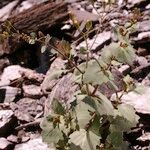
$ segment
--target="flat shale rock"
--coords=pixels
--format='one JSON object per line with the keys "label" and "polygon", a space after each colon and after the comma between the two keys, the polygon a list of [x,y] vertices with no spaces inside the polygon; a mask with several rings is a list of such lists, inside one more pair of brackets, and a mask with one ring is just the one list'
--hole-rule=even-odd
{"label": "flat shale rock", "polygon": [[0,150],[8,150],[13,149],[13,146],[11,142],[7,141],[8,140],[4,138],[0,138]]}
{"label": "flat shale rock", "polygon": [[145,86],[149,86],[150,88],[150,72],[142,81],[141,83]]}
{"label": "flat shale rock", "polygon": [[19,120],[27,122],[31,122],[35,120],[34,119],[36,116],[37,115],[43,112],[43,104],[42,104],[43,102],[36,99],[26,98],[22,98],[24,99],[20,99],[16,104],[11,104],[12,111],[13,109],[15,114],[15,115],[17,118]]}
{"label": "flat shale rock", "polygon": [[56,84],[59,80],[59,78],[61,75],[61,70],[65,69],[65,61],[62,59],[58,57],[58,58],[55,59],[51,65],[50,69],[48,70],[44,79],[41,85],[42,90],[44,93],[48,93],[47,92],[52,90],[52,89]]}
{"label": "flat shale rock", "polygon": [[18,137],[14,135],[9,135],[7,138],[8,141],[14,143],[18,143]]}
{"label": "flat shale rock", "polygon": [[[11,82],[13,82],[15,80],[21,79],[25,78],[29,80],[34,81],[41,83],[43,81],[44,77],[44,75],[37,73],[34,71],[33,70],[24,68],[18,65],[13,65],[6,67],[4,70],[2,75],[0,79],[1,79],[0,82],[0,86],[5,86],[11,84]],[[20,83],[21,83],[22,80],[17,81]]]}
{"label": "flat shale rock", "polygon": [[145,134],[144,132],[142,136],[141,136],[137,139],[138,141],[150,143],[150,132],[145,132]]}
{"label": "flat shale rock", "polygon": [[29,140],[28,142],[21,144],[16,145],[14,149],[15,150],[55,150],[53,149],[48,148],[47,144],[46,144],[42,142],[42,138],[36,138],[38,139]]}
{"label": "flat shale rock", "polygon": [[4,86],[9,85],[11,81],[21,78],[22,76],[20,72],[22,69],[20,66],[14,65],[13,66],[9,66],[5,68],[3,73],[1,77],[0,84],[0,86]]}
{"label": "flat shale rock", "polygon": [[9,19],[12,23],[14,27],[18,30],[22,32],[28,33],[42,31],[42,32],[49,29],[53,26],[56,25],[61,24],[61,22],[66,21],[68,18],[68,12],[67,3],[62,2],[56,3],[52,1],[48,1],[45,3],[39,4],[32,7],[16,15],[12,15]]}
{"label": "flat shale rock", "polygon": [[12,110],[0,110],[0,137],[6,135],[8,135],[10,131],[11,131],[15,128],[16,122],[16,116],[15,118],[14,114]]}
{"label": "flat shale rock", "polygon": [[[90,49],[91,47],[91,50],[100,50],[107,42],[111,40],[111,32],[110,31],[106,32],[108,31],[105,32],[105,31],[101,33],[97,35],[96,35],[91,39],[87,39],[87,42]],[[84,41],[80,43],[76,48],[76,49],[80,49],[82,47],[86,47],[86,42]],[[95,39],[96,37],[96,41]],[[93,43],[94,41],[94,45]]]}
{"label": "flat shale rock", "polygon": [[1,102],[8,103],[13,102],[17,97],[18,96],[21,94],[21,89],[16,87],[6,86],[1,88],[0,89],[0,102],[3,103]]}
{"label": "flat shale rock", "polygon": [[143,32],[150,31],[150,20],[146,20],[138,23],[140,24],[137,26],[139,26],[138,30],[139,32]]}
{"label": "flat shale rock", "polygon": [[73,74],[71,73],[68,74],[63,76],[57,83],[52,90],[50,94],[49,94],[47,99],[45,103],[45,115],[48,115],[51,111],[51,104],[53,100],[53,99],[57,99],[58,100],[64,104],[64,106],[68,106],[69,107],[71,101],[75,92],[76,90],[77,92],[78,86],[74,84],[73,79]]}
{"label": "flat shale rock", "polygon": [[24,97],[35,98],[36,99],[37,97],[37,99],[42,97],[43,93],[42,94],[42,90],[40,86],[32,85],[23,85],[23,91],[24,95],[23,93]]}
{"label": "flat shale rock", "polygon": [[8,59],[6,58],[2,58],[4,59],[0,59],[0,76],[2,73],[4,68],[8,66],[10,64]]}
{"label": "flat shale rock", "polygon": [[[141,88],[139,92],[140,93],[138,93],[134,91],[127,93],[129,94],[124,94],[122,97],[122,102],[128,104],[132,105],[138,113],[144,114],[148,114],[149,116],[150,112],[150,98],[149,100],[150,96],[150,87],[145,87],[140,85],[138,86],[142,86],[138,88]],[[113,95],[112,98],[112,100],[115,100],[115,95]]]}

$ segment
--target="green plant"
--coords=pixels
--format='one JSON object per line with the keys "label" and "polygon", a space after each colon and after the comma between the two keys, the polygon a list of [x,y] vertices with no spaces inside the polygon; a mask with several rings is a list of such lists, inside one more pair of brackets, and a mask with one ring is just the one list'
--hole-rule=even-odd
{"label": "green plant", "polygon": [[[43,140],[49,144],[53,143],[55,148],[61,150],[74,150],[78,149],[83,150],[128,150],[128,144],[123,138],[123,133],[129,131],[133,127],[135,127],[138,122],[139,117],[135,113],[135,111],[130,105],[124,104],[121,101],[123,94],[132,90],[135,88],[134,82],[129,75],[123,78],[124,84],[124,88],[120,97],[118,94],[118,88],[115,84],[113,74],[111,73],[111,69],[119,64],[127,64],[132,65],[133,61],[135,57],[135,53],[133,48],[130,43],[129,38],[129,33],[132,31],[137,19],[137,16],[139,16],[139,11],[135,10],[134,16],[125,26],[121,26],[117,25],[115,29],[116,34],[118,37],[118,42],[112,43],[108,46],[104,47],[102,50],[101,56],[98,58],[89,59],[89,54],[91,49],[92,48],[88,46],[87,39],[89,31],[92,29],[92,22],[88,21],[85,27],[87,32],[80,31],[79,24],[76,18],[72,14],[71,18],[73,22],[76,27],[82,34],[86,42],[86,47],[81,49],[81,53],[87,54],[86,61],[78,65],[72,63],[75,68],[73,72],[74,77],[74,81],[80,88],[74,95],[74,101],[70,103],[70,107],[61,103],[61,100],[53,99],[51,106],[52,108],[52,113],[45,117],[41,124]],[[98,90],[103,83],[107,83],[112,88],[116,91],[116,101],[112,102],[104,95]]]}
{"label": "green plant", "polygon": [[[80,52],[86,54],[86,61],[78,65],[74,64],[71,53],[68,57],[68,52],[70,52],[71,47],[68,42],[63,42],[63,47],[66,53],[63,52],[49,43],[51,37],[48,34],[47,36],[41,35],[38,39],[37,36],[33,34],[29,36],[25,34],[17,32],[18,36],[33,45],[36,41],[44,43],[41,50],[43,53],[49,45],[65,58],[67,59],[69,64],[75,68],[71,70],[74,76],[74,82],[79,86],[79,90],[74,93],[73,101],[71,102],[69,107],[67,104],[61,103],[61,100],[53,99],[51,105],[52,111],[49,115],[45,116],[41,124],[43,140],[51,147],[53,143],[54,148],[60,150],[77,150],[75,149],[84,150],[127,150],[128,143],[124,141],[123,137],[123,133],[129,131],[133,127],[135,127],[138,122],[139,117],[135,113],[135,111],[130,105],[124,104],[121,101],[123,94],[135,88],[135,85],[132,79],[128,76],[124,77],[124,88],[121,95],[118,94],[118,88],[115,84],[113,75],[111,69],[116,66],[122,64],[127,64],[132,65],[133,61],[135,57],[135,53],[133,48],[130,43],[129,38],[129,34],[133,29],[135,22],[136,24],[137,17],[139,17],[139,11],[135,10],[134,14],[130,21],[124,26],[116,25],[115,32],[118,37],[118,42],[112,43],[108,46],[104,47],[102,50],[101,56],[98,58],[89,59],[89,54],[91,49],[88,45],[87,38],[89,33],[92,28],[92,22],[88,20],[85,27],[87,32],[80,31],[80,26],[78,21],[73,14],[71,15],[71,19],[78,30],[82,33],[83,37],[86,42],[86,47],[81,49]],[[99,87],[104,83],[108,83],[116,92],[116,101],[112,102],[104,95],[99,91]],[[5,38],[13,34],[10,31],[11,25],[8,21],[4,27],[8,30],[1,32],[1,41]],[[101,16],[100,24],[102,24],[105,16]],[[64,70],[57,71],[59,75]],[[94,1],[92,1],[93,6],[94,8]],[[100,33],[98,29],[97,34]],[[107,5],[105,3],[104,7]],[[111,4],[111,1],[108,2]]]}

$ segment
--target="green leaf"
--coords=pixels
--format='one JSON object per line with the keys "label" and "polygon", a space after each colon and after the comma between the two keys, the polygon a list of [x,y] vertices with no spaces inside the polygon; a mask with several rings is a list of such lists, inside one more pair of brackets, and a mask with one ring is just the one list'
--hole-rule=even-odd
{"label": "green leaf", "polygon": [[89,111],[94,112],[95,110],[89,105],[83,102],[80,102],[75,109],[78,122],[80,128],[85,128],[86,124],[88,123],[91,118],[90,113]]}
{"label": "green leaf", "polygon": [[[109,141],[105,144],[105,150],[129,150],[129,144],[127,142],[123,141],[123,137],[120,136],[123,135],[119,132],[117,133],[116,131],[115,133],[109,136],[107,140]],[[120,146],[119,144],[120,142]]]}
{"label": "green leaf", "polygon": [[132,127],[136,127],[137,123],[138,123],[139,117],[137,116],[135,111],[133,107],[129,105],[125,104],[120,104],[119,106],[118,104],[118,109],[114,111],[115,113],[113,120],[111,121],[110,130],[112,132],[120,131],[121,132],[125,132],[129,131]]}
{"label": "green leaf", "polygon": [[31,32],[30,35],[32,39],[35,39],[37,36],[35,32]]}
{"label": "green leaf", "polygon": [[[101,85],[103,83],[107,83],[110,79],[111,81],[112,77],[110,71],[106,70],[104,69],[106,68],[104,68],[106,64],[104,62],[100,61],[96,62],[95,60],[91,60],[90,62],[89,60],[88,66],[85,70],[85,73],[83,75],[83,82],[85,83],[89,83],[93,85]],[[98,64],[99,63],[101,64]]]}
{"label": "green leaf", "polygon": [[92,21],[87,21],[85,26],[87,31],[91,30],[92,28]]}
{"label": "green leaf", "polygon": [[69,137],[70,137],[70,142],[76,145],[77,146],[81,146],[79,147],[83,150],[96,150],[96,146],[100,144],[100,137],[95,134],[92,132],[91,131],[87,132],[86,130],[82,129],[78,130],[80,131],[76,131],[72,133]]}
{"label": "green leaf", "polygon": [[80,47],[79,51],[80,51],[81,54],[86,54],[87,53],[87,49],[84,48],[86,47]]}
{"label": "green leaf", "polygon": [[110,128],[110,132],[113,132],[111,133],[116,132],[125,132],[130,130],[131,126],[129,121],[123,117],[121,116],[116,116],[116,117],[111,123]]}
{"label": "green leaf", "polygon": [[56,70],[54,71],[52,71],[50,75],[47,77],[49,81],[57,79],[59,79],[63,72],[64,74],[67,70],[54,69]]}
{"label": "green leaf", "polygon": [[122,104],[118,106],[118,110],[121,115],[130,122],[130,128],[133,127],[135,127],[137,125],[139,118],[139,117],[140,116],[136,115],[136,111],[135,110],[131,105],[126,104]]}
{"label": "green leaf", "polygon": [[123,132],[115,131],[117,132],[111,132],[111,135],[110,133],[107,139],[113,146],[117,148],[120,147],[120,146],[123,142]]}
{"label": "green leaf", "polygon": [[51,102],[51,107],[54,112],[55,113],[60,115],[64,115],[65,114],[65,110],[61,103],[56,99],[53,99],[52,104]]}
{"label": "green leaf", "polygon": [[54,128],[53,125],[53,121],[52,123],[53,117],[54,116],[47,116],[49,117],[45,117],[41,123],[41,125],[40,125],[42,129],[42,133],[41,134],[44,142],[45,142],[49,145],[53,144],[51,143],[56,143],[60,140],[63,139],[63,135],[60,129],[57,127]]}
{"label": "green leaf", "polygon": [[34,41],[36,40],[31,38],[29,41],[29,44],[33,44],[31,45],[35,44],[36,41]]}
{"label": "green leaf", "polygon": [[101,58],[105,63],[110,64],[111,64],[112,59],[114,55],[113,54],[113,50],[114,52],[116,48],[116,44],[115,43],[111,43],[109,46],[105,46],[101,51],[102,51],[101,54]]}
{"label": "green leaf", "polygon": [[47,47],[48,46],[44,45],[41,47],[41,53],[44,53],[46,51]]}
{"label": "green leaf", "polygon": [[89,129],[91,131],[95,134],[99,136],[100,136],[100,130],[99,132],[100,126],[100,116],[96,115],[96,116],[93,121],[92,124]]}
{"label": "green leaf", "polygon": [[117,60],[118,61],[122,63],[126,63],[127,64],[132,65],[134,60],[135,60],[135,51],[131,45],[129,44],[126,45],[128,46],[122,47],[120,46],[118,42],[118,47],[117,47],[115,52],[114,50],[114,55]]}
{"label": "green leaf", "polygon": [[93,97],[85,97],[87,98],[83,99],[83,102],[87,104],[93,108],[94,108],[95,111],[96,109],[97,114],[100,115],[113,115],[113,107],[111,103],[104,95],[100,94],[99,93],[100,97],[101,98]]}
{"label": "green leaf", "polygon": [[127,64],[126,63],[130,65],[132,65],[134,60],[135,60],[135,51],[132,46],[128,43],[124,42],[126,43],[123,42],[123,44],[128,44],[125,47],[121,46],[120,47],[120,42],[116,43],[111,43],[110,45],[103,48],[102,51],[101,57],[104,62],[109,64],[112,63],[112,60],[118,61],[119,63],[123,63]]}
{"label": "green leaf", "polygon": [[41,134],[42,134],[43,140],[45,142],[49,145],[50,144],[51,145],[53,143],[58,143],[58,141],[63,139],[63,135],[61,131],[60,132],[59,128],[55,128],[49,131],[43,130]]}
{"label": "green leaf", "polygon": [[128,75],[124,77],[123,80],[126,86],[125,85],[126,89],[127,92],[132,91],[135,89],[135,86],[133,78],[132,78]]}
{"label": "green leaf", "polygon": [[4,41],[6,37],[2,34],[0,34],[0,43],[1,45]]}
{"label": "green leaf", "polygon": [[[74,82],[81,84],[82,82],[82,76],[81,72],[79,72],[76,68],[74,71]],[[85,72],[86,63],[81,63],[81,64],[77,66],[82,72]]]}

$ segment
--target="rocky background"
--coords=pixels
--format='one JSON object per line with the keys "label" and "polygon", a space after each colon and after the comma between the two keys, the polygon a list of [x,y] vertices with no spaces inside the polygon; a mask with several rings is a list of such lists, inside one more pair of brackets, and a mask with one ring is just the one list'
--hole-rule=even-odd
{"label": "rocky background", "polygon": [[[69,18],[69,11],[73,12],[81,23],[80,30],[84,30],[86,20],[92,20],[94,27],[89,36],[88,43],[90,44],[94,41],[97,31],[100,31],[97,36],[95,43],[92,47],[92,54],[96,56],[100,55],[102,48],[107,45],[116,40],[113,33],[112,28],[117,22],[121,25],[126,23],[130,14],[135,7],[139,8],[143,14],[142,18],[139,20],[136,31],[130,35],[131,42],[135,49],[137,56],[133,67],[126,65],[120,66],[117,72],[114,73],[118,86],[122,86],[118,79],[123,75],[130,74],[135,80],[135,82],[144,85],[143,90],[140,94],[133,92],[123,96],[123,102],[131,104],[136,109],[137,113],[140,117],[140,121],[136,128],[132,129],[131,132],[126,134],[125,138],[130,144],[132,150],[150,150],[150,84],[150,4],[149,0],[128,0],[127,4],[124,0],[118,0],[118,6],[109,12],[102,26],[98,25],[99,19],[97,13],[91,4],[86,0],[67,0],[63,1],[59,0],[54,1],[54,0],[0,0],[0,25],[8,18],[15,28],[21,32],[28,33],[42,31],[45,35],[49,34],[54,37],[54,45],[61,49],[61,44],[60,40],[64,39],[68,41],[73,45],[76,52],[78,62],[81,62],[85,60],[85,56],[81,55],[79,60],[78,50],[85,45],[85,43],[81,35],[73,26]],[[0,46],[0,150],[50,150],[45,143],[43,143],[40,134],[41,130],[39,125],[44,114],[49,110],[48,105],[52,98],[58,98],[64,100],[69,99],[70,95],[75,91],[77,87],[72,82],[70,78],[71,74],[64,75],[56,80],[52,80],[51,78],[57,68],[65,68],[66,61],[60,57],[49,53],[44,55],[40,53],[41,45],[37,44],[31,45],[23,41],[17,41],[15,37],[12,39],[7,39]],[[100,2],[97,1],[94,5],[99,13],[104,13]],[[108,91],[104,85],[100,89],[109,97],[111,97],[112,91]]]}

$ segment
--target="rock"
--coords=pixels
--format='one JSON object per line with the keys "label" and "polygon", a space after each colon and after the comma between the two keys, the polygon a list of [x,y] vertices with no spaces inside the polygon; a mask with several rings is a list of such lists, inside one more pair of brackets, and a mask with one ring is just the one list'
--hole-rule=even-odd
{"label": "rock", "polygon": [[[132,43],[137,44],[138,44],[140,47],[140,44],[147,43],[150,41],[150,31],[146,31],[148,32],[143,32],[139,33],[137,37],[134,37],[130,39],[135,42]],[[138,42],[139,43],[137,43],[137,42]]]}
{"label": "rock", "polygon": [[0,138],[0,150],[9,150],[13,149],[13,144],[11,142],[7,141],[8,140],[4,138]]}
{"label": "rock", "polygon": [[42,90],[44,93],[48,93],[47,92],[52,90],[52,89],[56,84],[57,83],[59,78],[63,72],[64,71],[60,71],[64,69],[65,69],[65,61],[62,59],[58,57],[58,58],[55,59],[53,63],[52,63],[50,68],[47,72],[44,80],[41,85]]}
{"label": "rock", "polygon": [[9,60],[6,58],[2,59],[0,59],[0,76],[2,73],[4,68],[10,64]]}
{"label": "rock", "polygon": [[60,100],[64,105],[69,107],[74,94],[78,87],[73,81],[73,74],[71,73],[68,74],[63,76],[57,83],[53,88],[47,99],[45,103],[45,115],[48,115],[51,111],[51,103],[53,100],[54,99]]}
{"label": "rock", "polygon": [[12,65],[14,66],[9,66],[5,68],[3,73],[1,77],[0,86],[4,86],[3,85],[5,86],[10,84],[11,82],[12,81],[18,79],[22,77],[20,72],[22,69],[23,68],[17,65]]}
{"label": "rock", "polygon": [[138,141],[150,143],[150,132],[146,132],[145,134],[144,132],[142,136],[141,136],[137,139]]}
{"label": "rock", "polygon": [[[112,72],[114,79],[114,83],[118,88],[118,92],[123,90],[124,86],[124,83],[122,79],[123,77],[122,73],[117,70],[112,68]],[[111,87],[109,83],[104,83],[100,85],[99,91],[107,97],[109,98],[113,95],[112,94],[116,92],[117,91],[113,89],[112,86]]]}
{"label": "rock", "polygon": [[[139,88],[140,89],[136,92],[137,91],[133,91],[123,95],[122,98],[122,102],[128,104],[132,105],[136,110],[139,113],[146,114],[150,114],[150,107],[149,103],[150,93],[150,87],[146,87],[139,85],[138,89]],[[115,95],[112,95],[111,99],[114,100],[115,100]],[[120,92],[119,96],[121,94]]]}
{"label": "rock", "polygon": [[12,132],[15,127],[17,122],[16,121],[16,116],[15,118],[14,114],[12,110],[0,110],[0,137],[3,136],[7,135],[11,132]]}
{"label": "rock", "polygon": [[133,7],[136,5],[140,5],[140,3],[141,3],[145,0],[133,0],[135,1],[131,0],[128,0],[128,2],[132,8]]}
{"label": "rock", "polygon": [[147,39],[149,40],[150,38],[150,31],[146,32],[139,33],[137,38],[139,39],[137,40],[141,40],[144,39],[142,40]]}
{"label": "rock", "polygon": [[[0,84],[0,86],[4,86],[9,85],[12,81],[16,80],[25,78],[29,80],[34,81],[41,83],[43,81],[44,77],[44,75],[37,73],[35,71],[28,69],[22,67],[18,65],[11,65],[13,66],[9,66],[5,68],[3,73],[1,77]],[[18,81],[20,84],[20,80]]]}
{"label": "rock", "polygon": [[12,15],[17,14],[27,9],[28,9],[34,5],[37,4],[44,2],[45,0],[36,1],[32,0],[20,1],[21,3],[20,2],[18,6],[18,0],[13,0],[15,1],[9,0],[9,2],[6,2],[6,5],[0,9],[1,14],[0,15],[0,21],[4,21]]}
{"label": "rock", "polygon": [[3,21],[7,19],[11,13],[13,8],[15,7],[18,1],[16,1],[16,0],[12,2],[5,6],[1,9],[0,10],[1,14],[0,15],[0,21]]}
{"label": "rock", "polygon": [[146,20],[144,21],[143,21],[139,23],[139,27],[138,31],[143,32],[150,31],[150,25],[149,27],[150,21],[150,20]]}
{"label": "rock", "polygon": [[[102,33],[98,34],[96,40],[95,39],[96,34],[92,39],[87,39],[87,41],[89,48],[91,48],[93,50],[98,50],[104,46],[104,44],[106,44],[111,38],[111,32],[110,31],[106,32],[105,31]],[[76,48],[76,49],[80,49],[82,47],[86,47],[86,42],[84,41],[80,43]],[[93,43],[94,41],[94,45]]]}
{"label": "rock", "polygon": [[137,56],[135,62],[136,60],[140,67],[141,66],[146,66],[148,63],[148,61],[145,57],[141,56]]}
{"label": "rock", "polygon": [[150,67],[150,62],[146,64],[147,65],[137,67],[131,71],[131,75],[130,73],[131,77],[132,77],[136,79],[144,77],[149,73]]}
{"label": "rock", "polygon": [[40,86],[32,85],[23,85],[23,91],[24,97],[34,98],[37,99],[42,97],[42,93],[43,94]]}
{"label": "rock", "polygon": [[123,75],[127,75],[131,70],[131,67],[128,65],[123,65],[118,69]]}
{"label": "rock", "polygon": [[14,135],[11,135],[7,137],[7,140],[13,143],[18,143],[18,137]]}
{"label": "rock", "polygon": [[22,98],[24,99],[20,99],[16,104],[11,104],[12,111],[13,109],[15,114],[15,115],[18,119],[19,120],[27,122],[31,122],[34,121],[34,117],[40,113],[43,112],[43,106],[42,101],[40,101],[36,99],[26,98]]}
{"label": "rock", "polygon": [[147,50],[143,48],[138,48],[137,53],[139,54],[137,55],[144,56],[145,56],[149,54]]}
{"label": "rock", "polygon": [[21,93],[21,89],[19,88],[9,86],[5,86],[7,87],[0,88],[0,96],[1,94],[0,98],[0,102],[9,103],[14,101],[16,97],[20,95]]}
{"label": "rock", "polygon": [[150,86],[150,73],[142,80],[142,84],[145,86]]}
{"label": "rock", "polygon": [[21,144],[16,145],[14,149],[15,150],[53,150],[55,149],[48,148],[47,144],[46,144],[42,142],[42,138],[38,138],[30,140],[28,142]]}

